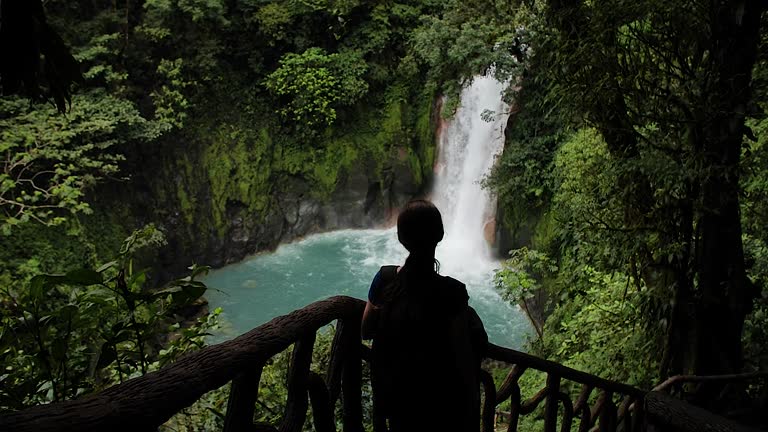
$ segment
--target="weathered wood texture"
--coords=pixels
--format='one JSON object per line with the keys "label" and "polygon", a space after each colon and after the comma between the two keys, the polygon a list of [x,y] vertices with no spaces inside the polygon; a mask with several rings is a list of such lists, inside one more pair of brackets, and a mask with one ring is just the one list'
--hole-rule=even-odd
{"label": "weathered wood texture", "polygon": [[547,376],[546,385],[546,396],[544,420],[544,428],[545,432],[555,432],[557,425],[558,403],[558,395],[560,387],[560,378],[555,374],[550,372]]}
{"label": "weathered wood texture", "polygon": [[[592,430],[599,418],[599,430],[604,431],[613,431],[617,429],[619,416],[623,421],[621,425],[629,432],[632,424],[639,424],[637,414],[638,410],[631,411],[629,402],[642,401],[645,391],[620,383],[604,379],[546,360],[513,350],[490,344],[486,357],[514,365],[502,384],[496,401],[497,405],[509,397],[511,410],[508,415],[508,431],[517,431],[520,415],[532,414],[544,401],[544,431],[555,432],[558,428],[562,432],[570,431],[574,418],[578,418],[579,422],[578,430],[584,432]],[[523,402],[518,381],[526,369],[533,369],[547,373],[546,386]],[[561,380],[566,380],[582,384],[582,390],[573,402],[568,394],[561,390]],[[621,414],[612,399],[613,392],[625,395],[626,404],[621,407]],[[594,406],[590,407],[588,401],[594,389],[600,389]]]}
{"label": "weathered wood texture", "polygon": [[757,432],[759,431],[736,423],[672,397],[663,393],[652,391],[645,396],[645,409],[648,423],[656,430],[675,432],[699,431],[704,432]]}
{"label": "weathered wood texture", "polygon": [[253,423],[254,407],[258,397],[258,391],[261,375],[263,368],[263,364],[259,364],[251,371],[246,372],[240,375],[233,380],[231,385],[223,430],[226,432],[237,432],[249,430]]}
{"label": "weathered wood texture", "polygon": [[585,384],[589,384],[595,387],[619,393],[637,396],[641,397],[645,392],[637,388],[621,383],[605,379],[580,371],[576,370],[552,361],[544,359],[525,353],[489,343],[486,355],[486,357],[492,359],[515,365],[519,364],[528,368],[556,374],[563,379]]}
{"label": "weathered wood texture", "polygon": [[[154,431],[174,414],[193,403],[205,393],[232,381],[224,427],[225,432],[258,431],[300,432],[306,422],[307,409],[311,401],[313,422],[317,432],[335,432],[334,406],[341,396],[344,432],[363,432],[362,387],[362,362],[370,359],[369,349],[360,343],[360,325],[364,301],[338,295],[273,320],[231,341],[208,347],[184,357],[166,368],[126,382],[80,400],[40,406],[0,416],[0,431]],[[487,358],[511,364],[511,370],[497,392],[492,376],[482,370],[480,377],[483,388],[482,431],[493,431],[497,406],[509,398],[508,431],[517,431],[520,416],[532,413],[543,404],[544,429],[549,432],[568,432],[576,419],[579,431],[647,430],[678,431],[747,432],[751,430],[658,392],[647,392],[624,384],[604,379],[517,351],[489,344]],[[260,375],[265,362],[295,342],[288,377],[288,398],[280,427],[253,423],[254,406],[257,401]],[[334,320],[338,320],[328,369],[324,377],[310,370],[316,330]],[[546,386],[524,401],[518,380],[530,368],[547,374]],[[581,390],[573,403],[563,381],[581,384]],[[385,431],[383,419],[374,414],[375,431]],[[597,392],[592,407],[589,400],[593,392]],[[669,381],[668,386],[684,380]]]}
{"label": "weathered wood texture", "polygon": [[312,358],[312,353],[315,340],[315,332],[302,337],[295,345],[288,374],[287,384],[288,390],[287,401],[282,423],[279,429],[280,432],[300,432],[304,424],[308,407],[309,375]]}
{"label": "weathered wood texture", "polygon": [[192,404],[204,394],[221,386],[285,349],[291,344],[336,319],[349,319],[359,322],[364,306],[364,301],[344,296],[337,296],[310,305],[270,321],[233,340],[210,346],[182,358],[165,368],[128,381],[82,399],[33,407],[26,410],[0,416],[0,431],[37,432],[69,430],[86,431],[129,431],[133,432],[154,430],[176,413]]}
{"label": "weathered wood texture", "polygon": [[494,432],[494,409],[496,405],[496,391],[492,376],[487,371],[481,371],[479,376],[483,389],[483,404],[481,417],[482,427],[482,432]]}
{"label": "weathered wood texture", "polygon": [[331,404],[329,392],[325,382],[321,376],[314,372],[310,372],[309,377],[309,396],[312,408],[314,428],[316,432],[335,432],[335,422],[333,410],[333,405]]}
{"label": "weathered wood texture", "polygon": [[768,379],[768,372],[752,372],[750,373],[706,376],[686,375],[676,375],[667,379],[662,383],[653,388],[652,391],[663,392],[668,391],[677,386],[690,383],[711,383],[715,382],[720,383],[730,383],[744,381],[754,381],[760,379]]}

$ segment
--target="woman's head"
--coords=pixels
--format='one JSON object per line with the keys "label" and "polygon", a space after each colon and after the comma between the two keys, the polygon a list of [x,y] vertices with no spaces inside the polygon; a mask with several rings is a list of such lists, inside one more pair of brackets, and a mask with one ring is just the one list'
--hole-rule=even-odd
{"label": "woman's head", "polygon": [[433,252],[438,242],[442,240],[444,233],[441,215],[439,211],[430,201],[424,200],[414,200],[407,203],[405,207],[399,215],[397,220],[398,238],[400,242],[410,253],[429,252]]}
{"label": "woman's head", "polygon": [[404,292],[421,287],[439,268],[439,263],[434,257],[437,243],[442,240],[444,233],[441,215],[437,208],[430,202],[425,200],[414,200],[407,203],[399,215],[397,220],[398,240],[410,253],[395,280],[394,288],[387,290],[383,302],[388,304]]}

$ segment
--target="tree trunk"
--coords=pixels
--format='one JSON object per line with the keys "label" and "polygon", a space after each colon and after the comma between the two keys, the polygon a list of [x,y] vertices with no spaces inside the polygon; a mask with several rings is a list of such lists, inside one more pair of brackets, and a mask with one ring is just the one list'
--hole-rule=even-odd
{"label": "tree trunk", "polygon": [[[750,98],[751,72],[755,62],[760,32],[760,19],[767,2],[763,0],[712,0],[695,5],[707,24],[702,30],[701,42],[707,54],[694,62],[699,70],[691,75],[688,84],[698,86],[708,102],[689,107],[701,116],[695,117],[696,142],[692,150],[699,171],[689,199],[698,205],[691,215],[689,208],[677,209],[684,213],[674,241],[690,244],[692,257],[660,265],[669,271],[670,282],[660,282],[663,291],[672,284],[676,289],[666,350],[662,360],[664,372],[672,370],[678,373],[717,374],[740,372],[743,361],[741,338],[745,317],[749,313],[755,294],[746,276],[739,205],[739,167],[746,109]],[[623,71],[616,65],[614,51],[616,41],[614,32],[605,31],[596,36],[590,33],[590,10],[597,7],[582,0],[549,0],[547,12],[550,23],[560,31],[563,43],[576,48],[592,42],[597,55],[580,59],[581,63],[572,67],[562,79],[583,86],[588,80],[579,80],[578,74],[592,73],[594,82],[602,83],[598,95],[584,89],[586,117],[600,130],[613,157],[622,161],[630,161],[639,157],[638,138],[633,129],[633,119],[628,116],[624,91],[617,83]],[[646,220],[654,206],[652,189],[645,174],[626,170],[618,183],[631,185],[623,199],[627,227],[659,224],[659,220]],[[654,276],[645,279],[649,286],[659,283],[659,268],[654,268]]]}
{"label": "tree trunk", "polygon": [[751,71],[755,62],[759,36],[760,18],[764,5],[754,0],[740,0],[722,3],[718,2],[712,8],[712,78],[706,90],[710,96],[710,118],[705,119],[703,151],[706,173],[702,173],[702,213],[699,220],[700,241],[697,256],[698,290],[693,327],[695,335],[693,357],[686,360],[686,368],[698,375],[721,374],[740,372],[743,364],[741,341],[744,319],[751,309],[755,293],[746,277],[739,203],[739,167],[746,109],[750,96]]}

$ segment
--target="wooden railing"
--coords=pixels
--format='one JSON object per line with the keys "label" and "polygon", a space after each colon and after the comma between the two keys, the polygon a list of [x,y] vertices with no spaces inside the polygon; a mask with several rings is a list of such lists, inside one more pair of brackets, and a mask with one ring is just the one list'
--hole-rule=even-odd
{"label": "wooden railing", "polygon": [[[589,431],[597,424],[601,431],[616,431],[620,424],[625,432],[643,430],[643,411],[645,391],[620,383],[604,379],[546,360],[521,352],[490,344],[486,357],[512,365],[511,369],[498,391],[493,386],[493,382],[488,372],[483,372],[483,385],[485,392],[485,402],[482,413],[484,432],[493,432],[493,418],[495,407],[508,399],[510,400],[510,411],[507,416],[508,420],[508,431],[517,431],[520,416],[532,413],[543,401],[544,405],[544,431],[551,432],[558,430],[565,432],[571,430],[572,423],[577,419],[579,431]],[[527,399],[523,399],[518,382],[528,368],[546,373],[546,384],[541,390]],[[581,386],[575,401],[563,389],[566,380]],[[594,392],[597,396],[590,406],[590,400]],[[562,411],[562,415],[558,416],[558,411]]]}
{"label": "wooden railing", "polygon": [[[319,432],[336,431],[335,406],[341,398],[343,432],[363,432],[362,365],[367,350],[360,340],[360,323],[364,302],[349,297],[339,296],[314,303],[304,308],[274,319],[233,340],[208,347],[184,357],[167,367],[77,400],[33,407],[23,411],[0,415],[0,431],[153,431],[208,392],[231,382],[224,426],[225,432],[246,431],[299,432],[306,421],[307,408],[311,402],[313,427]],[[636,388],[604,379],[517,351],[489,344],[487,357],[510,365],[510,372],[498,390],[489,374],[483,370],[481,377],[484,394],[482,413],[482,431],[492,432],[497,406],[508,399],[511,407],[508,416],[508,431],[517,430],[520,416],[531,413],[543,403],[544,430],[566,432],[578,423],[578,430],[645,430],[649,422],[658,430],[716,430],[745,430],[711,414],[702,422],[697,422],[698,411],[690,411],[682,401],[669,402],[668,396],[645,392]],[[280,425],[252,424],[262,370],[269,359],[288,348],[294,344],[287,382],[288,397]],[[337,320],[328,370],[322,376],[310,370],[316,330]],[[527,370],[536,370],[546,373],[546,384],[539,392],[524,400],[518,381]],[[573,402],[566,389],[574,384],[582,386]],[[381,419],[374,419],[374,430],[382,431]],[[679,426],[678,418],[685,418],[684,427]]]}

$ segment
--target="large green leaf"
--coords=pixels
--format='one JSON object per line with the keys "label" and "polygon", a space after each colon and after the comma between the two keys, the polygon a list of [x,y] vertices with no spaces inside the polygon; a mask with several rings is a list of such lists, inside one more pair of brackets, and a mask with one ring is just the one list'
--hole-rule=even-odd
{"label": "large green leaf", "polygon": [[171,297],[172,307],[179,307],[188,304],[202,296],[205,292],[207,288],[205,284],[198,281],[178,280],[171,283],[171,285],[153,294],[157,298],[167,297],[169,294]]}
{"label": "large green leaf", "polygon": [[91,269],[87,269],[83,268],[70,271],[65,275],[65,279],[67,283],[79,285],[87,285],[85,286],[100,284],[103,282],[103,277],[101,273],[97,271]]}
{"label": "large green leaf", "polygon": [[117,260],[113,260],[104,264],[95,270],[100,273],[105,271],[106,270],[114,267],[119,264]]}
{"label": "large green leaf", "polygon": [[188,279],[192,280],[196,279],[199,275],[203,275],[203,276],[207,275],[211,268],[210,266],[201,265],[195,264],[187,268],[191,271],[191,273]]}
{"label": "large green leaf", "polygon": [[97,371],[108,366],[112,363],[117,359],[117,353],[114,347],[108,343],[106,341],[102,346],[98,361],[96,367]]}
{"label": "large green leaf", "polygon": [[30,294],[33,299],[37,300],[41,300],[46,292],[52,287],[59,283],[63,283],[66,279],[66,277],[62,275],[52,275],[45,274],[39,275],[33,277],[30,282]]}

